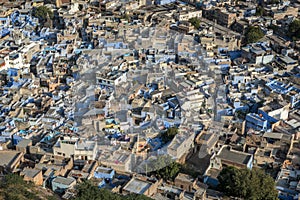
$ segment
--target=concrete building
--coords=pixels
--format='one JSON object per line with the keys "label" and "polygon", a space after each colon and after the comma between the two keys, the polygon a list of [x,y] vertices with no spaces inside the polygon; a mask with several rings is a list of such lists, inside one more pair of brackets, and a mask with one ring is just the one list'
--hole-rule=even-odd
{"label": "concrete building", "polygon": [[242,57],[249,59],[250,61],[251,62],[255,64],[265,64],[269,63],[274,59],[274,55],[272,53],[271,49],[268,45],[268,44],[263,43],[261,44],[253,44],[242,48]]}
{"label": "concrete building", "polygon": [[272,11],[272,16],[274,20],[279,20],[285,18],[287,16],[292,16],[296,17],[298,16],[298,12],[299,8],[298,7],[288,6],[287,6],[282,9],[280,9]]}
{"label": "concrete building", "polygon": [[266,131],[268,127],[267,124],[268,126],[268,121],[260,116],[256,114],[252,113],[250,113],[246,115],[246,128],[251,128],[257,131]]}
{"label": "concrete building", "polygon": [[29,139],[22,139],[16,146],[16,150],[24,153],[25,154],[29,152],[29,147],[32,146],[32,141]]}
{"label": "concrete building", "polygon": [[184,191],[191,192],[193,191],[193,188],[196,183],[196,179],[195,179],[192,177],[186,174],[180,173],[179,173],[175,179],[174,182],[175,186],[177,186],[179,188],[183,189]]}
{"label": "concrete building", "polygon": [[127,78],[126,77],[126,73],[119,71],[112,71],[108,72],[100,72],[96,74],[97,84],[98,84],[103,87],[106,87],[113,88],[121,83],[126,82]]}
{"label": "concrete building", "polygon": [[97,167],[94,173],[94,177],[96,178],[113,179],[115,174],[115,171],[113,169],[109,168],[107,168],[99,166],[100,167]]}
{"label": "concrete building", "polygon": [[55,145],[54,144],[53,151],[54,155],[58,155],[66,157],[73,157],[76,161],[76,159],[89,160],[93,160],[96,158],[97,150],[97,143],[93,141],[89,141],[85,139],[80,139],[76,137],[61,136],[58,140]]}
{"label": "concrete building", "polygon": [[54,178],[51,183],[52,183],[52,189],[53,191],[58,193],[62,193],[66,190],[75,186],[76,184],[76,180],[74,178],[70,177],[66,178],[59,176],[55,178]]}
{"label": "concrete building", "polygon": [[193,148],[194,142],[195,134],[191,132],[181,132],[183,133],[178,133],[173,139],[171,143],[169,144],[167,149],[167,153],[172,156],[179,160],[184,154],[188,153],[191,148]]}
{"label": "concrete building", "polygon": [[234,150],[229,146],[224,145],[220,150],[215,157],[218,159],[220,159],[222,166],[232,166],[240,168],[245,168],[252,169],[253,165],[253,155],[251,154],[246,153]]}
{"label": "concrete building", "polygon": [[177,14],[179,15],[177,16],[179,21],[187,21],[192,18],[201,18],[202,16],[202,11],[200,10],[193,10],[195,11],[190,10],[192,11],[181,11]]}
{"label": "concrete building", "polygon": [[4,150],[6,151],[0,151],[0,171],[3,172],[14,172],[19,166],[21,162],[24,158],[24,153],[22,152],[14,151],[10,151]]}
{"label": "concrete building", "polygon": [[290,104],[285,102],[279,102],[273,101],[266,104],[266,105],[258,109],[258,114],[262,115],[264,119],[266,119],[267,120],[269,124],[274,123],[280,120],[284,120],[288,119],[289,107]]}
{"label": "concrete building", "polygon": [[26,168],[19,174],[23,177],[24,181],[29,181],[35,184],[35,185],[39,185],[39,186],[43,184],[43,177],[42,170],[34,169],[30,168]]}
{"label": "concrete building", "polygon": [[157,188],[159,184],[160,186],[161,181],[162,180],[153,182],[148,180],[147,181],[147,177],[133,177],[123,188],[122,190],[122,194],[142,194],[150,197],[151,196],[157,192]]}

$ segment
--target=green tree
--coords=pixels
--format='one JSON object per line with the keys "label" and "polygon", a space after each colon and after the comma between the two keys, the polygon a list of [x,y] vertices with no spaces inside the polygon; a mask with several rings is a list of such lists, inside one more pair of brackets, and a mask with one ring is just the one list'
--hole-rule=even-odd
{"label": "green tree", "polygon": [[77,191],[78,193],[76,198],[74,199],[77,200],[151,200],[151,199],[143,195],[140,195],[132,194],[124,196],[117,194],[113,193],[110,191],[106,189],[100,189],[90,181],[84,181],[76,186]]}
{"label": "green tree", "polygon": [[231,196],[238,197],[250,200],[274,200],[278,199],[278,194],[275,188],[275,183],[272,177],[264,173],[264,171],[257,169],[250,170],[246,169],[239,169],[232,167],[225,167],[221,172],[218,177],[219,183],[219,190],[225,193],[226,195]]}
{"label": "green tree", "polygon": [[294,21],[290,23],[289,28],[289,36],[292,37],[293,40],[296,40],[300,38],[300,20],[297,19],[295,20]]}
{"label": "green tree", "polygon": [[32,11],[32,15],[37,18],[38,18],[40,23],[43,24],[47,21],[47,17],[50,17],[48,18],[53,19],[54,15],[53,13],[48,7],[44,6],[40,6],[38,7],[34,7]]}
{"label": "green tree", "polygon": [[165,180],[169,180],[173,181],[178,174],[181,168],[180,164],[176,163],[177,162],[172,162],[172,163],[165,167],[160,169],[157,171],[156,172],[156,173],[159,177],[164,179]]}
{"label": "green tree", "polygon": [[162,155],[156,157],[158,158],[149,159],[145,165],[143,167],[143,172],[146,173],[148,174],[146,175],[155,175],[156,177],[161,178],[165,180],[174,180],[174,179],[180,171],[182,166],[180,164],[176,163],[174,159],[172,159],[172,157],[166,154]]}
{"label": "green tree", "polygon": [[178,134],[178,128],[174,127],[169,128],[164,134],[163,132],[162,138],[163,142],[167,143],[168,142],[172,140],[175,136],[176,135]]}
{"label": "green tree", "polygon": [[280,0],[271,0],[267,2],[269,3],[267,4],[271,4],[271,5],[280,3]]}
{"label": "green tree", "polygon": [[235,112],[235,116],[239,119],[245,120],[247,113],[247,112],[242,110],[238,110]]}
{"label": "green tree", "polygon": [[263,7],[262,6],[258,6],[256,9],[256,11],[255,15],[257,16],[261,16],[265,15],[265,11]]}
{"label": "green tree", "polygon": [[264,37],[264,33],[263,32],[260,28],[260,27],[255,26],[252,26],[248,27],[248,28],[246,32],[245,37],[247,43],[253,43],[258,41],[262,38]]}
{"label": "green tree", "polygon": [[41,199],[35,193],[33,184],[29,183],[27,183],[19,176],[15,174],[9,174],[5,176],[5,178],[1,181],[0,190],[0,197],[3,197],[4,199],[11,200],[37,200]]}
{"label": "green tree", "polygon": [[201,22],[199,18],[195,17],[194,17],[190,19],[189,18],[189,22],[193,25],[195,29],[199,29],[200,27],[200,22]]}

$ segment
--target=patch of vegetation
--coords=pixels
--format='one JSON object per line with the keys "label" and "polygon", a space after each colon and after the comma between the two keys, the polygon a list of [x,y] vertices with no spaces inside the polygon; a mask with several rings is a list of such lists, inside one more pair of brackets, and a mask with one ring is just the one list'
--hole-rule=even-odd
{"label": "patch of vegetation", "polygon": [[197,172],[191,167],[186,164],[182,165],[181,164],[180,171],[182,173],[187,174],[194,178],[197,178],[200,174]]}
{"label": "patch of vegetation", "polygon": [[268,28],[272,29],[274,31],[278,31],[279,29],[279,27],[275,25],[271,24]]}
{"label": "patch of vegetation", "polygon": [[270,5],[276,4],[280,3],[280,0],[269,0],[268,3]]}
{"label": "patch of vegetation", "polygon": [[247,114],[248,113],[242,110],[238,110],[235,112],[235,116],[239,119],[245,120]]}
{"label": "patch of vegetation", "polygon": [[291,23],[290,22],[289,29],[289,35],[293,40],[297,40],[300,39],[300,20],[297,19],[295,20]]}
{"label": "patch of vegetation", "polygon": [[228,196],[232,196],[242,198],[248,200],[252,199],[261,200],[274,200],[278,199],[278,194],[275,188],[275,183],[274,179],[263,171],[258,169],[248,170],[250,169],[239,169],[232,167],[227,167],[223,169],[218,177],[220,183],[218,187],[220,191],[224,192]]}
{"label": "patch of vegetation", "polygon": [[178,128],[174,127],[170,127],[172,128],[169,128],[166,132],[162,134],[162,140],[165,144],[166,143],[172,140],[178,133]]}
{"label": "patch of vegetation", "polygon": [[175,177],[177,176],[180,171],[181,167],[181,165],[175,162],[173,162],[167,166],[156,171],[156,175],[157,174],[159,178],[161,178],[165,180],[169,180],[174,181]]}
{"label": "patch of vegetation", "polygon": [[264,37],[264,33],[263,32],[260,28],[261,27],[253,26],[249,26],[247,30],[245,36],[246,41],[249,45],[249,43],[253,43],[257,42],[262,38]]}
{"label": "patch of vegetation", "polygon": [[165,180],[169,180],[173,181],[180,171],[182,167],[179,163],[177,163],[173,160],[171,156],[167,155],[161,155],[156,158],[158,159],[148,160],[147,165],[145,164],[143,167],[143,171],[147,173],[148,177],[149,175],[153,175],[156,177],[160,179],[161,178]]}
{"label": "patch of vegetation", "polygon": [[47,21],[47,17],[50,17],[48,18],[53,19],[54,15],[53,13],[48,7],[44,6],[41,6],[33,8],[32,13],[33,16],[37,18],[38,18],[40,23],[43,24]]}
{"label": "patch of vegetation", "polygon": [[258,16],[265,16],[266,14],[266,13],[263,7],[262,6],[258,6],[256,9],[256,11],[255,15]]}
{"label": "patch of vegetation", "polygon": [[85,181],[81,183],[76,187],[76,188],[78,192],[77,197],[76,196],[75,200],[150,200],[152,199],[143,195],[138,195],[132,194],[124,196],[117,194],[113,193],[110,191],[106,189],[100,189],[90,181]]}
{"label": "patch of vegetation", "polygon": [[[174,161],[171,156],[167,155],[161,155],[163,156],[158,156],[158,158],[148,163],[147,167],[148,173],[147,175],[153,175],[158,178],[160,179],[161,178],[166,181],[174,181],[174,180],[179,173],[182,173],[187,174],[193,177],[193,178],[197,178],[199,174],[197,172],[187,165],[182,165]],[[144,171],[146,170],[144,167]]]}
{"label": "patch of vegetation", "polygon": [[194,17],[190,19],[189,18],[189,22],[194,26],[194,28],[198,30],[200,27],[200,22],[201,22],[199,18],[195,17]]}
{"label": "patch of vegetation", "polygon": [[45,197],[45,195],[44,194],[40,194],[36,187],[31,183],[28,183],[23,180],[19,175],[13,174],[9,174],[4,177],[0,184],[0,195],[0,199],[11,200],[38,200],[50,198],[51,199],[57,199],[57,198],[53,196]]}

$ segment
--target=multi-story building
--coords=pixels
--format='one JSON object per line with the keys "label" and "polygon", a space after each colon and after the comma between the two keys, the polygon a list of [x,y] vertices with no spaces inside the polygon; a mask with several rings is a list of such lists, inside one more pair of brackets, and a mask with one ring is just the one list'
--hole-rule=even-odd
{"label": "multi-story building", "polygon": [[266,131],[268,127],[268,125],[267,127],[268,123],[267,120],[263,118],[264,117],[258,115],[254,113],[250,113],[246,115],[246,128],[251,128],[258,131]]}
{"label": "multi-story building", "polygon": [[112,179],[114,178],[115,172],[114,170],[110,168],[102,167],[98,166],[100,167],[97,167],[94,173],[94,177],[97,178]]}
{"label": "multi-story building", "polygon": [[288,119],[289,109],[290,104],[286,102],[279,102],[273,101],[266,104],[266,105],[258,109],[258,114],[262,115],[268,122],[269,125],[276,122],[280,120],[284,120]]}
{"label": "multi-story building", "polygon": [[192,132],[183,132],[177,134],[169,145],[167,149],[167,153],[172,156],[179,160],[185,154],[193,147],[194,143],[195,134]]}
{"label": "multi-story building", "polygon": [[100,87],[113,88],[119,84],[126,81],[127,79],[126,73],[121,71],[115,70],[114,71],[104,72],[98,72],[96,75],[96,80],[98,85],[100,85]]}
{"label": "multi-story building", "polygon": [[236,13],[234,12],[229,11],[225,9],[212,9],[210,10],[205,10],[205,17],[210,20],[216,20],[217,23],[224,26],[228,27],[234,23],[236,21],[237,17]]}
{"label": "multi-story building", "polygon": [[25,168],[21,173],[20,175],[23,176],[24,181],[29,181],[35,184],[36,185],[42,185],[43,183],[43,179],[42,170],[37,169]]}
{"label": "multi-story building", "polygon": [[287,6],[283,8],[284,9],[272,11],[272,13],[271,13],[274,20],[278,20],[282,19],[287,16],[292,16],[296,17],[298,16],[298,12],[299,8],[297,7]]}
{"label": "multi-story building", "polygon": [[95,160],[97,152],[97,143],[93,141],[89,141],[85,139],[75,137],[63,136],[58,139],[58,140],[55,145],[54,144],[53,151],[54,155],[58,155],[66,157],[73,157],[76,161],[76,159],[87,160]]}
{"label": "multi-story building", "polygon": [[202,16],[202,11],[200,10],[191,10],[189,11],[180,11],[177,15],[178,20],[181,21],[187,21],[192,18],[201,18]]}
{"label": "multi-story building", "polygon": [[224,145],[217,154],[215,158],[220,159],[222,166],[234,166],[240,168],[245,168],[252,169],[253,165],[253,155],[251,154],[239,151],[233,150],[230,146]]}
{"label": "multi-story building", "polygon": [[274,59],[274,56],[271,49],[268,45],[268,44],[263,43],[261,44],[253,44],[242,48],[242,57],[249,59],[249,61],[255,64],[266,64],[270,62]]}

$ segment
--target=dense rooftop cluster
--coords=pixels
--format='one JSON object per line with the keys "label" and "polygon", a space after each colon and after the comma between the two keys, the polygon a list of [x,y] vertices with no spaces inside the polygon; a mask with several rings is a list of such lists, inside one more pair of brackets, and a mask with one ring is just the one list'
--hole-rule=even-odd
{"label": "dense rooftop cluster", "polygon": [[252,1],[177,1],[173,0],[139,1],[86,1],[66,0],[46,1],[40,0],[24,1],[0,1],[0,171],[5,174],[14,173],[42,188],[50,189],[64,199],[71,199],[78,195],[76,187],[86,179],[101,188],[105,188],[121,195],[139,194],[156,199],[222,199],[226,192],[218,190],[220,171],[229,166],[244,169],[260,168],[275,179],[279,199],[298,199],[300,191],[300,88],[299,41],[297,22],[299,3],[292,1],[264,1],[259,3]]}

